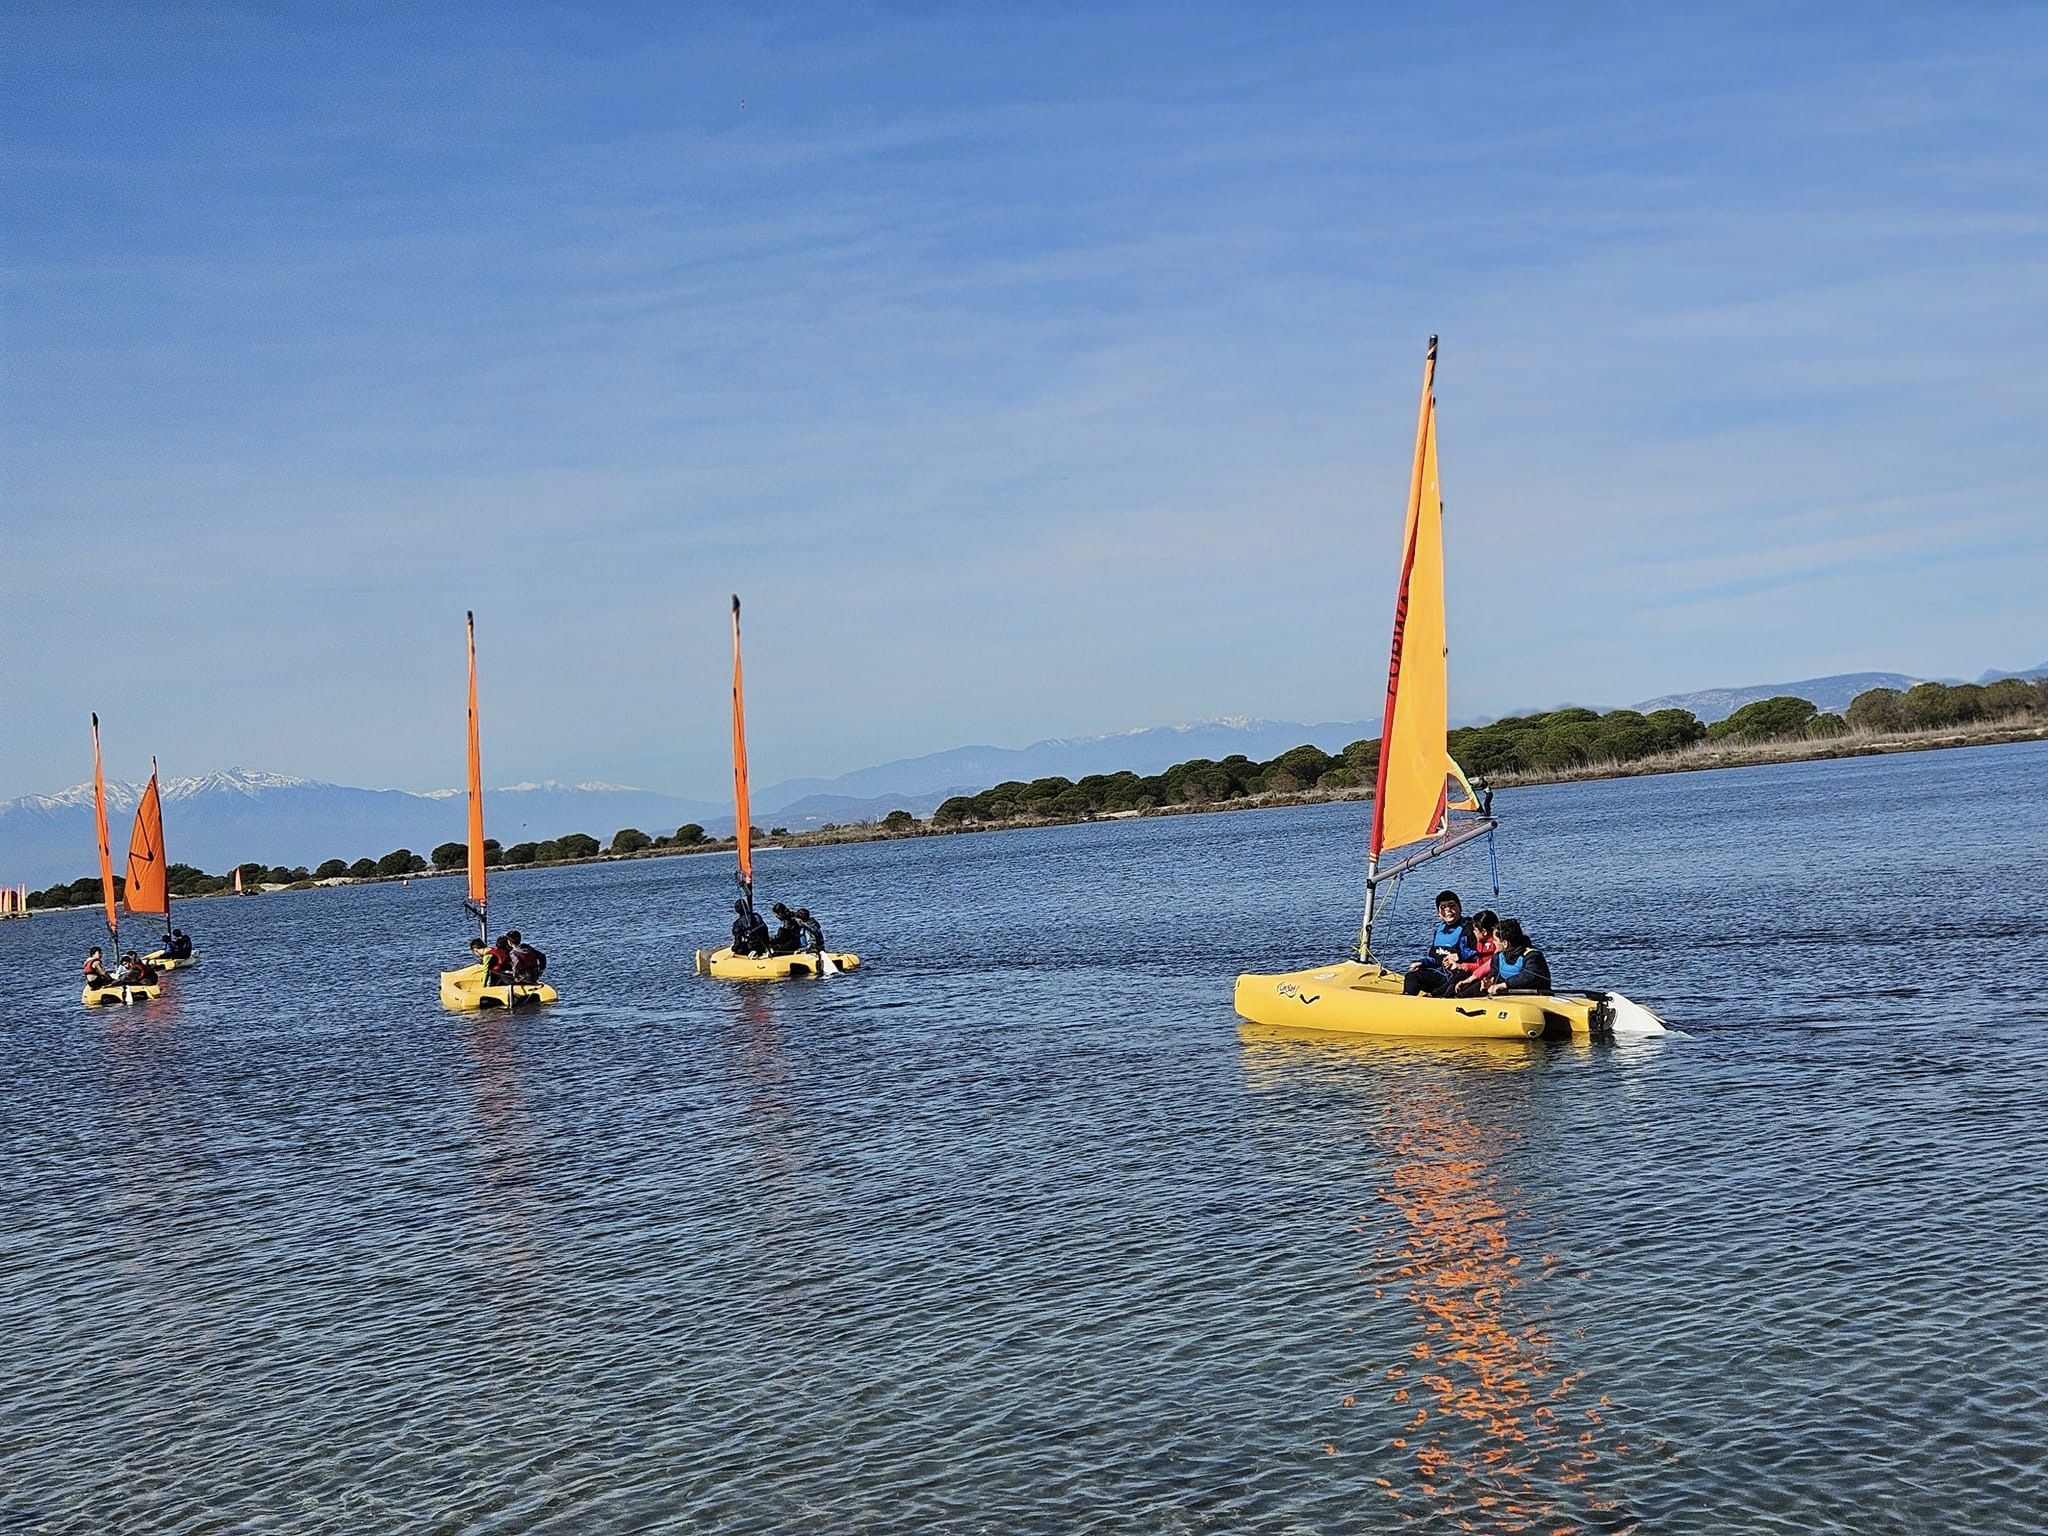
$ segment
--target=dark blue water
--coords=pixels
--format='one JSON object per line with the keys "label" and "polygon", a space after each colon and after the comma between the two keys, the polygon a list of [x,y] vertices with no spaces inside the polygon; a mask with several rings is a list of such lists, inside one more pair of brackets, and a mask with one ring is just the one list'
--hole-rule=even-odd
{"label": "dark blue water", "polygon": [[[1356,927],[1365,807],[1310,808],[764,854],[762,894],[804,899],[870,967],[854,977],[749,989],[695,978],[689,951],[722,935],[729,871],[709,857],[502,875],[492,914],[548,948],[563,1004],[510,1019],[443,1014],[433,973],[461,959],[460,891],[448,880],[188,904],[180,914],[206,959],[152,1007],[89,1013],[77,1006],[76,959],[98,930],[85,912],[0,925],[0,1528],[55,1532],[978,1531],[2038,1532],[2048,1497],[2048,940],[2035,909],[2048,882],[2048,747],[2032,745],[1504,793],[1503,898],[1546,946],[1563,981],[1617,986],[1690,1032],[1629,1047],[1328,1045],[1252,1037],[1229,1011],[1233,972],[1328,959]],[[1416,941],[1439,882],[1489,900],[1483,851],[1422,875],[1393,921]]]}

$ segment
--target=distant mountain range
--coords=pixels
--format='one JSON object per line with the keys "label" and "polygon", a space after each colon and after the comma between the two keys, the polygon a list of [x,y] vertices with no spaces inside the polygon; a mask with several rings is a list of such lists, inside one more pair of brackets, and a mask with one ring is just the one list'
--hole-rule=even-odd
{"label": "distant mountain range", "polygon": [[[1903,691],[1925,680],[1957,684],[1961,679],[1926,679],[1885,671],[1833,675],[1791,682],[1713,689],[1660,697],[1632,706],[1642,712],[1665,708],[1686,708],[1711,725],[1747,704],[1775,696],[1788,695],[1806,699],[1823,711],[1842,712],[1857,695],[1874,688],[1891,688]],[[2031,678],[2048,676],[2048,661],[2040,666],[2020,671],[1988,671],[1975,680],[1981,685],[2006,678]]]}
{"label": "distant mountain range", "polygon": [[[1022,748],[972,746],[889,762],[830,778],[793,778],[755,792],[756,822],[796,829],[877,820],[896,808],[924,817],[953,794],[970,794],[1004,781],[1118,772],[1154,773],[1192,758],[1220,759],[1238,752],[1261,762],[1306,742],[1331,752],[1378,733],[1378,720],[1303,724],[1239,716],[1187,724],[1041,741]],[[169,857],[216,873],[242,862],[311,867],[328,858],[376,857],[403,846],[421,854],[463,836],[464,806],[458,791],[419,793],[340,786],[296,777],[237,769],[163,782]],[[487,791],[486,814],[490,834],[507,845],[583,832],[605,842],[626,826],[657,835],[694,822],[716,837],[732,831],[731,806],[598,782],[565,784],[550,780]],[[90,784],[0,803],[0,882],[41,886],[87,874],[94,860]],[[1869,687],[1906,688],[1922,680],[1895,673],[1853,673],[1793,682],[1707,690],[1644,701],[1636,709],[1685,708],[1710,723],[1757,699],[1792,693],[1836,712]],[[141,786],[114,782],[109,789],[116,866],[125,860],[128,823]],[[2022,672],[1987,672],[1979,681],[2048,675],[2048,663]]]}
{"label": "distant mountain range", "polygon": [[[216,873],[243,862],[312,867],[329,858],[374,857],[404,846],[422,854],[465,835],[464,799],[457,791],[428,794],[340,786],[291,776],[236,770],[162,781],[168,858]],[[537,841],[581,830],[605,842],[624,826],[665,833],[693,821],[713,832],[731,831],[731,808],[607,784],[565,785],[547,781],[486,792],[486,818],[491,835],[506,843]],[[0,883],[24,881],[39,886],[88,874],[95,860],[91,785],[81,784],[56,794],[0,802]],[[130,822],[142,785],[108,783],[111,840],[118,873],[124,862]]]}

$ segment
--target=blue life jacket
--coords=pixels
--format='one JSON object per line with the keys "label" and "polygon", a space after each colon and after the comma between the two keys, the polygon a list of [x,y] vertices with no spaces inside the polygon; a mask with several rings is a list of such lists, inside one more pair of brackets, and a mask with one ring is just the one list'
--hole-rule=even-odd
{"label": "blue life jacket", "polygon": [[1525,968],[1529,952],[1525,949],[1520,956],[1511,960],[1505,951],[1497,952],[1493,960],[1496,977],[1500,980],[1511,984],[1520,978]]}
{"label": "blue life jacket", "polygon": [[1459,959],[1468,961],[1477,958],[1478,952],[1473,940],[1469,920],[1461,918],[1451,923],[1439,922],[1435,928],[1424,960],[1432,964],[1441,964],[1438,951],[1454,950]]}

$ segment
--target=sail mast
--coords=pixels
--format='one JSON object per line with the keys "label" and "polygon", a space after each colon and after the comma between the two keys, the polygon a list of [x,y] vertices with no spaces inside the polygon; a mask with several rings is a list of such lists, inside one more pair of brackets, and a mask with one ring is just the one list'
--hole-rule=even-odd
{"label": "sail mast", "polygon": [[97,714],[91,715],[94,759],[94,785],[97,843],[103,891],[104,913],[110,936],[110,944],[118,955],[118,921],[107,818],[106,802]]}
{"label": "sail mast", "polygon": [[473,610],[467,613],[468,677],[467,771],[468,779],[467,850],[467,908],[477,919],[480,939],[489,942],[487,915],[487,886],[477,689],[476,654]]}
{"label": "sail mast", "polygon": [[[1367,896],[1359,943],[1360,958],[1369,959],[1377,886],[1492,828],[1491,817],[1448,752],[1448,673],[1444,593],[1444,551],[1433,384],[1438,340],[1432,335],[1426,355],[1392,637],[1368,856]],[[1434,839],[1435,845],[1384,870],[1380,863],[1388,850]],[[1446,837],[1451,808],[1480,812],[1483,820]]]}
{"label": "sail mast", "polygon": [[1380,862],[1385,850],[1440,830],[1443,814],[1447,684],[1443,639],[1443,579],[1440,494],[1437,476],[1433,383],[1439,339],[1432,335],[1426,351],[1392,633],[1368,855],[1367,895],[1359,943],[1360,957],[1368,959]]}
{"label": "sail mast", "polygon": [[749,912],[753,910],[753,878],[751,860],[751,826],[747,753],[744,717],[743,679],[741,658],[740,599],[734,594],[731,609],[733,647],[732,726],[736,822],[737,875]]}

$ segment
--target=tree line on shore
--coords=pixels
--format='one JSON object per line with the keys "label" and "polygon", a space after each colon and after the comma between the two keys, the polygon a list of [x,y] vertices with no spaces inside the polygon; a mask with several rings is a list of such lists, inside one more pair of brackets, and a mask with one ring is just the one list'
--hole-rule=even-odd
{"label": "tree line on shore", "polygon": [[[2048,716],[2048,678],[2011,679],[1981,685],[1921,683],[1905,691],[1878,687],[1858,695],[1842,714],[1821,711],[1810,701],[1787,694],[1753,702],[1710,726],[1685,709],[1599,711],[1569,707],[1450,731],[1449,751],[1474,779],[1632,763],[1709,741],[1741,745],[1791,740],[1823,741],[1855,731],[1892,732],[1948,728],[2023,716]],[[1379,740],[1355,741],[1334,755],[1304,744],[1261,764],[1242,755],[1180,762],[1153,776],[1129,772],[1006,782],[971,796],[953,796],[938,807],[932,824],[944,829],[1033,819],[1054,820],[1216,803],[1265,795],[1369,789],[1376,781]],[[718,844],[693,822],[661,837],[621,828],[606,846],[584,833],[505,847],[493,838],[484,844],[488,867],[509,867],[654,851],[690,851]],[[327,860],[314,869],[239,865],[245,887],[302,885],[337,879],[366,880],[461,868],[467,857],[466,843],[446,842],[424,857],[402,847],[377,859]],[[29,893],[30,908],[82,907],[100,901],[99,879],[89,876]],[[187,864],[171,864],[166,872],[172,897],[216,895],[232,887],[234,871],[214,876]],[[895,809],[878,824],[883,831],[903,833],[918,826],[910,812]],[[754,837],[788,837],[788,828],[754,829]]]}
{"label": "tree line on shore", "polygon": [[[1986,685],[1923,683],[1904,691],[1878,687],[1857,696],[1843,714],[1822,712],[1811,701],[1787,695],[1751,702],[1710,727],[1689,711],[1673,708],[1647,712],[1569,708],[1510,718],[1449,732],[1449,751],[1472,777],[1483,780],[1512,774],[1556,772],[1603,764],[1622,766],[1711,741],[1740,745],[1789,740],[1824,740],[1858,730],[1880,732],[1942,728],[2048,712],[2048,679],[2008,679]],[[1151,776],[1128,772],[1007,782],[939,805],[933,823],[942,827],[1139,812],[1162,807],[1210,804],[1265,795],[1369,789],[1377,779],[1379,740],[1355,741],[1334,755],[1304,744],[1263,763],[1242,756],[1184,761]]]}
{"label": "tree line on shore", "polygon": [[[303,886],[325,881],[388,879],[434,870],[448,871],[463,867],[467,858],[467,843],[450,842],[437,846],[428,857],[403,847],[376,859],[330,859],[311,869],[246,863],[217,876],[180,862],[167,866],[167,889],[173,898],[219,895],[231,889],[238,872],[246,889],[268,886]],[[660,849],[686,850],[713,845],[702,826],[691,822],[670,835],[652,836],[632,827],[616,832],[608,849],[588,834],[574,833],[556,839],[503,846],[493,838],[485,841],[487,867],[519,866]],[[27,905],[32,909],[96,905],[101,899],[100,882],[96,874],[29,893]],[[115,875],[116,900],[125,899],[125,877]]]}

